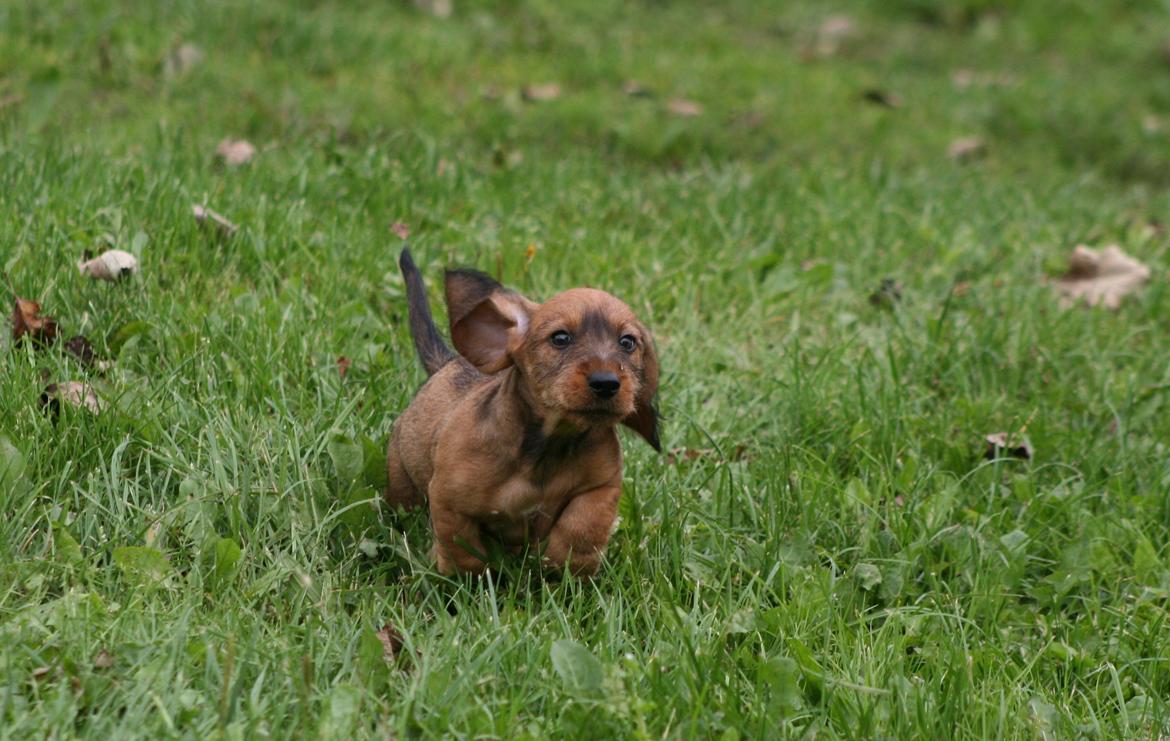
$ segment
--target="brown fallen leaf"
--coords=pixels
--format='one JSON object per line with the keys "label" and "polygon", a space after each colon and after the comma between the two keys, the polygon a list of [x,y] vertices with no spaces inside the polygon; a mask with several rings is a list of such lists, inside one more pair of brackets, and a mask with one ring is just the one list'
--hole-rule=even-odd
{"label": "brown fallen leaf", "polygon": [[629,97],[642,98],[650,98],[654,97],[653,93],[635,80],[631,79],[625,82],[622,87],[623,92]]}
{"label": "brown fallen leaf", "polygon": [[453,9],[453,0],[414,0],[414,4],[420,11],[441,19],[445,19],[451,16]]}
{"label": "brown fallen leaf", "polygon": [[348,371],[351,366],[352,362],[347,356],[339,356],[336,361],[336,366],[340,377],[344,379]]}
{"label": "brown fallen leaf", "polygon": [[47,678],[52,671],[52,668],[48,666],[41,666],[33,669],[31,675],[33,680],[38,682]]}
{"label": "brown fallen leaf", "polygon": [[1110,309],[1118,309],[1123,298],[1148,282],[1151,274],[1149,268],[1123,252],[1117,245],[1110,245],[1099,251],[1079,244],[1070,256],[1068,272],[1054,283],[1055,288],[1062,297],[1061,307],[1068,308],[1082,301],[1089,306],[1102,305]]}
{"label": "brown fallen leaf", "polygon": [[522,99],[529,102],[543,102],[555,100],[560,97],[562,92],[561,87],[558,83],[552,82],[544,83],[531,84],[523,86],[520,91]]}
{"label": "brown fallen leaf", "polygon": [[404,644],[403,638],[400,632],[391,624],[387,623],[376,634],[383,646],[383,655],[385,660],[389,663],[395,662],[400,654]]}
{"label": "brown fallen leaf", "polygon": [[816,54],[823,57],[832,56],[838,53],[845,42],[856,34],[856,23],[850,16],[842,15],[833,15],[826,18],[818,29],[816,39]]}
{"label": "brown fallen leaf", "polygon": [[40,314],[41,306],[38,302],[27,300],[17,297],[14,305],[12,335],[14,343],[19,343],[27,335],[33,343],[41,346],[50,344],[58,337],[58,326],[56,320],[52,317]]}
{"label": "brown fallen leaf", "polygon": [[892,109],[900,108],[903,104],[901,96],[896,93],[875,88],[862,91],[862,99],[870,103]]}
{"label": "brown fallen leaf", "polygon": [[992,460],[999,458],[1010,457],[1025,460],[1031,460],[1033,453],[1033,449],[1027,438],[1020,436],[1011,436],[1006,432],[999,432],[986,435],[984,439],[987,444],[987,449],[985,453],[985,458]]}
{"label": "brown fallen leaf", "polygon": [[111,668],[115,662],[114,655],[110,652],[102,648],[93,658],[93,668],[99,670],[103,670]]}
{"label": "brown fallen leaf", "polygon": [[83,367],[102,373],[107,372],[113,365],[112,361],[99,358],[91,343],[85,336],[78,335],[69,339],[65,344],[66,351],[77,359]]}
{"label": "brown fallen leaf", "polygon": [[174,49],[164,60],[164,73],[169,77],[181,75],[201,63],[205,59],[205,54],[199,46],[190,42],[186,42]]}
{"label": "brown fallen leaf", "polygon": [[97,279],[109,281],[115,281],[132,276],[138,272],[138,261],[131,253],[116,249],[107,251],[92,259],[86,258],[78,262],[78,268],[81,274]]}
{"label": "brown fallen leaf", "polygon": [[192,206],[192,212],[197,222],[202,226],[215,228],[222,237],[229,237],[237,231],[239,227],[212,209],[197,204]]}
{"label": "brown fallen leaf", "polygon": [[410,227],[405,223],[395,221],[390,228],[391,232],[401,239],[404,240],[408,239],[410,235]]}
{"label": "brown fallen leaf", "polygon": [[256,147],[246,140],[225,138],[218,143],[216,153],[228,166],[238,166],[250,162],[256,155]]}
{"label": "brown fallen leaf", "polygon": [[670,100],[667,104],[667,110],[674,115],[682,117],[696,117],[702,114],[704,109],[701,103],[687,99],[678,98]]}
{"label": "brown fallen leaf", "polygon": [[952,159],[959,161],[965,161],[977,158],[986,154],[987,148],[985,141],[981,138],[976,136],[958,138],[952,141],[948,147],[947,156]]}
{"label": "brown fallen leaf", "polygon": [[40,405],[47,408],[55,417],[59,413],[62,404],[85,409],[96,414],[102,410],[102,404],[95,391],[90,385],[76,381],[68,382],[51,384],[45,388],[40,397]]}

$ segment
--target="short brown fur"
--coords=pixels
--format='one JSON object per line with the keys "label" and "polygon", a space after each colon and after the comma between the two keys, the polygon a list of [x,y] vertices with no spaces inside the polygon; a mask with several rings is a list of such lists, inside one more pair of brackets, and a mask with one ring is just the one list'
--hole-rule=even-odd
{"label": "short brown fur", "polygon": [[406,249],[400,261],[408,290],[412,332],[424,363],[433,374],[395,424],[388,451],[387,502],[408,509],[428,504],[435,535],[432,555],[441,573],[484,572],[487,537],[517,553],[527,546],[539,547],[545,567],[587,577],[596,573],[616,519],[621,482],[621,452],[614,426],[626,424],[659,449],[654,399],[658,383],[658,366],[651,335],[625,304],[605,292],[584,287],[567,291],[539,305],[474,271],[447,271],[446,287],[451,333],[458,357],[437,340],[423,285]]}

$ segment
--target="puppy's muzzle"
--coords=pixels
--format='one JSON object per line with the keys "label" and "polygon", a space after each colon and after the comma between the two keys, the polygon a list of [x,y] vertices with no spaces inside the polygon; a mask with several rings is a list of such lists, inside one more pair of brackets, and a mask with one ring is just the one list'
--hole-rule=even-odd
{"label": "puppy's muzzle", "polygon": [[600,399],[606,400],[615,396],[619,390],[621,385],[620,379],[615,373],[608,371],[598,371],[590,374],[587,379],[588,385],[594,396]]}

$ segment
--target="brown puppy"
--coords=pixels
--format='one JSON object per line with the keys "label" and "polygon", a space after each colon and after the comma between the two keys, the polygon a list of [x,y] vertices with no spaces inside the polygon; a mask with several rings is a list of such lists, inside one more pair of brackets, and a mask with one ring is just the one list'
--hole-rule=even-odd
{"label": "brown puppy", "polygon": [[605,292],[584,288],[570,290],[538,305],[476,271],[447,271],[446,293],[452,339],[459,356],[445,344],[433,322],[422,280],[406,248],[399,259],[407,290],[412,337],[430,378],[394,425],[388,452],[387,502],[410,509],[428,502],[436,540],[431,553],[441,573],[485,571],[485,538],[493,538],[514,552],[543,542],[542,562],[552,570],[567,566],[574,575],[594,575],[615,523],[621,483],[621,452],[614,426],[625,423],[659,450],[655,397],[658,381],[658,366],[650,334],[625,304]]}

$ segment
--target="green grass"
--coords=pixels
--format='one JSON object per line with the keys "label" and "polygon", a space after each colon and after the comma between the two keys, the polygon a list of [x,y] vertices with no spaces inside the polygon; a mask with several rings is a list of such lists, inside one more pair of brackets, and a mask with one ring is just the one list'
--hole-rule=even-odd
{"label": "green grass", "polygon": [[[0,10],[0,176],[0,264],[19,295],[41,301],[67,336],[85,333],[115,368],[100,378],[61,349],[5,344],[0,364],[0,737],[211,736],[739,737],[1142,738],[1170,734],[1170,457],[1167,266],[1170,216],[1170,68],[1161,56],[1167,5],[1137,0],[784,3],[462,2],[445,21],[405,3],[9,2]],[[663,365],[664,445],[709,452],[674,462],[627,435],[622,521],[595,582],[542,582],[529,560],[506,560],[500,582],[447,581],[430,569],[426,520],[376,511],[379,459],[393,421],[423,379],[407,335],[392,222],[409,224],[413,250],[432,289],[446,264],[476,265],[536,299],[576,285],[598,285],[627,300],[655,332]],[[1119,245],[1154,268],[1155,281],[1119,311],[1061,309],[1046,281],[1077,243]],[[142,275],[115,286],[77,275],[79,254],[112,246],[137,252]],[[107,403],[100,415],[67,408],[55,422],[37,402],[47,382],[90,379]],[[983,434],[1027,429],[1033,460],[984,460]],[[247,137],[262,150],[251,165],[227,170],[212,154],[224,136]],[[819,24],[844,11],[857,28],[834,55],[815,54]],[[242,227],[232,239],[218,240],[191,219],[191,203],[208,204]],[[947,159],[947,143],[967,134],[986,139],[987,156],[966,164]],[[203,48],[203,63],[172,75],[163,61],[184,41]],[[387,665],[375,630],[390,622],[404,634],[404,658]],[[884,277],[902,283],[902,299],[887,309],[867,301]],[[559,100],[523,103],[519,86],[558,81]],[[676,96],[702,103],[703,115],[683,119],[666,110]],[[863,101],[868,88],[900,95],[896,110]],[[646,100],[621,92],[632,77],[655,94]],[[954,84],[961,69],[976,71],[976,85]]]}

